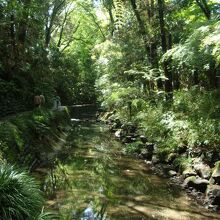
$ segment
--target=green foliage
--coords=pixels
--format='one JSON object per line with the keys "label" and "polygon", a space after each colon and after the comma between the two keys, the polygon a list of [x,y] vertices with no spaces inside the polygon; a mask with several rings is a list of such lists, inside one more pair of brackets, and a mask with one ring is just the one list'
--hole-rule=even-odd
{"label": "green foliage", "polygon": [[2,163],[0,165],[0,211],[1,219],[14,219],[21,220],[25,219],[30,220],[34,219],[35,220],[48,220],[57,219],[55,215],[51,213],[45,213],[42,208],[44,204],[44,201],[40,187],[34,178],[31,177],[28,173],[8,164]]}
{"label": "green foliage", "polygon": [[140,152],[140,151],[143,147],[143,143],[141,141],[137,141],[137,142],[125,144],[127,145],[124,147],[124,151],[129,154],[132,154]]}
{"label": "green foliage", "polygon": [[43,203],[43,198],[39,189],[39,187],[36,183],[34,179],[30,177],[27,173],[20,170],[16,169],[12,166],[1,164],[0,167],[0,212],[1,218],[6,219],[16,219],[20,220],[25,219],[32,219],[36,216],[38,216],[41,210]]}
{"label": "green foliage", "polygon": [[10,119],[4,122],[0,123],[0,150],[3,154],[3,156],[7,161],[15,163],[15,162],[20,163],[26,166],[30,165],[36,157],[41,158],[41,154],[48,152],[52,150],[52,140],[56,140],[60,133],[60,130],[66,127],[70,120],[67,108],[62,111],[52,111],[42,108],[36,108],[33,112],[19,115],[20,116],[10,118]]}
{"label": "green foliage", "polygon": [[[199,74],[198,79],[202,79],[206,82],[200,82],[205,86],[210,85],[208,81],[210,77],[212,77],[213,73],[219,66],[219,54],[220,49],[219,38],[219,25],[220,25],[218,21],[211,21],[195,30],[194,31],[183,44],[178,45],[166,53],[161,61],[163,62],[167,60],[173,60],[170,62],[170,66],[173,70],[185,83],[189,83],[194,77],[196,73]],[[216,80],[215,78],[212,80]]]}

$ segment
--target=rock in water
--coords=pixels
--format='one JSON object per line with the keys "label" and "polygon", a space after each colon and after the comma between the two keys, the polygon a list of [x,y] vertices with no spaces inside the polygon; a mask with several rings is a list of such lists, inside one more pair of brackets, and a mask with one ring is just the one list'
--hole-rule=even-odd
{"label": "rock in water", "polygon": [[211,175],[211,168],[207,165],[201,162],[196,164],[195,163],[194,168],[199,175],[203,178],[205,179],[209,179]]}
{"label": "rock in water", "polygon": [[169,170],[168,173],[169,176],[172,177],[176,176],[177,174],[177,172],[173,170]]}
{"label": "rock in water", "polygon": [[218,185],[209,185],[207,188],[206,193],[206,197],[212,205],[220,205],[220,186]]}
{"label": "rock in water", "polygon": [[184,180],[183,186],[186,187],[192,187],[197,190],[201,192],[205,192],[207,188],[207,186],[209,183],[209,181],[205,179],[201,179],[200,177],[192,176],[188,177]]}

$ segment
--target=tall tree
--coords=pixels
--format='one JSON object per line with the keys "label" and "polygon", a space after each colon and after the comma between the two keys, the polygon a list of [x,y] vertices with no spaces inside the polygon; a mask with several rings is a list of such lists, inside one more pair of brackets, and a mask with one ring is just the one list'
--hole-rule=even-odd
{"label": "tall tree", "polygon": [[[160,28],[161,40],[162,50],[164,54],[167,52],[168,48],[166,36],[165,22],[164,15],[164,11],[165,9],[164,4],[164,0],[158,0],[158,6],[159,22]],[[167,78],[165,82],[165,88],[166,96],[167,100],[172,100],[173,96],[172,91],[173,93],[172,77],[172,73],[169,69],[169,62],[170,61],[166,60],[163,62],[163,66],[165,77]]]}

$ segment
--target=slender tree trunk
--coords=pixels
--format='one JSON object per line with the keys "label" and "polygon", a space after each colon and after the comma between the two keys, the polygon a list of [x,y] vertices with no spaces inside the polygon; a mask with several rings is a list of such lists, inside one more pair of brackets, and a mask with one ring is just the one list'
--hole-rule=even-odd
{"label": "slender tree trunk", "polygon": [[149,53],[149,49],[147,39],[147,34],[145,26],[143,21],[137,8],[136,0],[130,0],[132,8],[138,23],[139,29],[139,31],[143,38],[145,50],[148,55]]}
{"label": "slender tree trunk", "polygon": [[28,25],[29,8],[31,1],[32,0],[24,0],[23,3],[24,6],[23,9],[22,17],[18,27],[18,39],[19,47],[22,48],[24,47],[24,44],[26,40]]}
{"label": "slender tree trunk", "polygon": [[196,0],[196,1],[198,5],[201,9],[205,15],[208,20],[212,19],[211,18],[211,11],[208,5],[207,0]]}
{"label": "slender tree trunk", "polygon": [[199,85],[199,73],[198,69],[195,69],[193,73],[193,85]]}
{"label": "slender tree trunk", "polygon": [[[164,0],[158,0],[158,7],[159,19],[160,27],[161,37],[162,49],[164,55],[167,51],[168,45],[167,47],[166,36],[165,26],[164,17]],[[173,97],[172,91],[173,93],[172,78],[172,74],[169,68],[169,60],[165,60],[163,64],[163,68],[164,70],[165,76],[167,79],[165,82],[165,87],[166,97],[167,101],[172,101]]]}
{"label": "slender tree trunk", "polygon": [[60,47],[61,45],[63,34],[64,29],[66,21],[68,16],[68,12],[66,12],[64,17],[60,32],[59,39],[57,45],[57,47]]}

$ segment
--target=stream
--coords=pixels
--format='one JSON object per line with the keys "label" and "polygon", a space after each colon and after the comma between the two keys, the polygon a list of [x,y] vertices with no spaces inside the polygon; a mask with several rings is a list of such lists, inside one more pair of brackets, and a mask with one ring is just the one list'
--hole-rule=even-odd
{"label": "stream", "polygon": [[[58,154],[53,172],[53,179],[57,183],[53,187],[55,194],[48,196],[47,205],[47,209],[51,210],[59,214],[60,219],[71,220],[75,219],[80,220],[95,220],[113,219],[118,220],[123,219],[127,220],[156,219],[189,220],[197,220],[220,219],[220,215],[209,211],[199,206],[191,199],[177,186],[170,185],[168,179],[160,177],[154,174],[148,165],[142,160],[123,154],[122,150],[122,146],[112,135],[105,124],[99,123],[91,118],[86,120],[72,119],[72,125],[69,131],[62,149],[62,153]],[[46,191],[50,181],[46,179],[44,187]]]}

